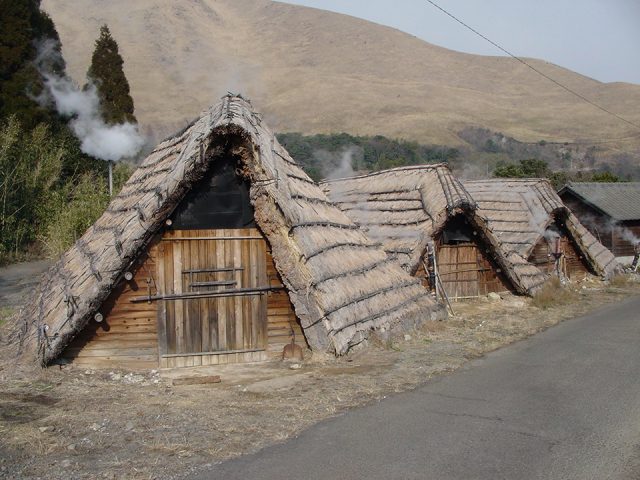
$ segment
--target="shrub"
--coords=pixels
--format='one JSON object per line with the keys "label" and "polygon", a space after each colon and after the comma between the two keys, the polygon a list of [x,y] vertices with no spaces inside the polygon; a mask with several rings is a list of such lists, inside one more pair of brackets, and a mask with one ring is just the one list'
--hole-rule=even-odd
{"label": "shrub", "polygon": [[562,285],[558,277],[552,276],[534,296],[533,295],[532,305],[542,309],[546,309],[551,307],[569,304],[574,301],[576,297],[575,293]]}
{"label": "shrub", "polygon": [[39,227],[42,223],[42,205],[47,203],[48,197],[58,186],[66,149],[65,143],[51,134],[49,127],[43,124],[39,125],[30,132],[24,132],[15,117],[10,117],[0,128],[0,256],[15,256],[36,239]]}
{"label": "shrub", "polygon": [[[63,188],[51,195],[48,202],[43,208],[49,215],[44,232],[40,238],[46,256],[50,258],[56,258],[65,251],[102,215],[110,200],[107,180],[104,176],[89,172],[81,175],[77,182],[68,182]],[[132,167],[125,163],[117,163],[114,169],[114,194],[118,192],[132,173]]]}
{"label": "shrub", "polygon": [[616,287],[622,287],[627,286],[630,280],[628,275],[624,274],[620,274],[613,276],[609,281],[609,286]]}
{"label": "shrub", "polygon": [[109,201],[108,189],[105,179],[98,177],[94,174],[89,173],[82,175],[77,185],[68,184],[66,188],[56,193],[55,198],[51,199],[48,209],[52,215],[45,232],[41,239],[46,255],[51,258],[57,257],[71,245],[87,230],[103,212]]}

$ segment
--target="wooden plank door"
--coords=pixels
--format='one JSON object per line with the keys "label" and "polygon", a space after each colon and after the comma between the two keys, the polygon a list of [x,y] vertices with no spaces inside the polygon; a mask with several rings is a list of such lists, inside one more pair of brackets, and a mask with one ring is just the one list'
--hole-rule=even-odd
{"label": "wooden plank door", "polygon": [[159,311],[160,347],[161,355],[200,355],[208,353],[229,352],[239,353],[266,349],[267,337],[267,292],[259,290],[269,287],[266,268],[266,242],[257,229],[221,229],[217,230],[183,230],[166,232],[162,240],[162,258],[158,271],[159,290],[162,296],[172,298],[161,300]]}
{"label": "wooden plank door", "polygon": [[[556,274],[556,257],[552,254],[555,249],[555,243],[556,239],[552,239],[551,244],[545,238],[541,238],[535,246],[530,256],[528,261],[533,264],[544,272],[550,274]],[[560,239],[559,251],[564,255],[564,259],[566,266],[566,273],[569,278],[576,277],[587,274],[588,270],[582,257],[575,248],[573,243],[565,234]]]}
{"label": "wooden plank door", "polygon": [[478,262],[478,257],[479,253],[477,247],[473,244],[462,244],[460,245],[442,245],[438,248],[437,253],[438,271],[447,295],[451,298],[456,298],[475,297],[479,295],[479,274],[482,267]]}
{"label": "wooden plank door", "polygon": [[564,235],[561,239],[561,250],[565,256],[567,275],[570,278],[578,278],[583,277],[589,273],[589,271],[585,263],[583,256],[578,252],[570,238]]}

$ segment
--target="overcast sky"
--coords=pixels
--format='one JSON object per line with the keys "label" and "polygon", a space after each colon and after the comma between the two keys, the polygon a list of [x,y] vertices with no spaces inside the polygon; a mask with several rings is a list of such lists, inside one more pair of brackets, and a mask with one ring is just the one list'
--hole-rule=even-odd
{"label": "overcast sky", "polygon": [[[439,5],[507,50],[518,56],[541,58],[604,82],[623,81],[640,84],[640,0],[433,0]],[[437,45],[455,50],[486,55],[502,55],[498,49],[465,28],[424,0],[286,0],[286,2],[340,12],[397,28]]]}

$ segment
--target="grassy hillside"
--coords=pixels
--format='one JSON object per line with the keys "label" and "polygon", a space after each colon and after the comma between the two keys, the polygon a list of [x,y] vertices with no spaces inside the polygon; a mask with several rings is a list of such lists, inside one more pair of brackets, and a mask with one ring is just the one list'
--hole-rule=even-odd
{"label": "grassy hillside", "polygon": [[[135,0],[43,0],[42,7],[51,14],[60,34],[69,71],[76,79],[84,79],[93,43],[101,24],[107,22],[119,44],[137,108],[136,115],[143,125],[155,127],[161,135],[181,126],[229,90],[247,95],[275,130],[309,133],[349,132],[355,135],[385,135],[392,138],[404,138],[428,144],[457,145],[466,143],[456,134],[466,127],[483,127],[523,141],[607,141],[639,132],[588,105],[511,59],[464,54],[437,47],[400,31],[344,15],[264,0]],[[621,115],[640,123],[640,86],[622,83],[604,84],[543,61],[530,60],[537,68]],[[604,150],[620,153],[638,151],[640,135],[606,144]]]}

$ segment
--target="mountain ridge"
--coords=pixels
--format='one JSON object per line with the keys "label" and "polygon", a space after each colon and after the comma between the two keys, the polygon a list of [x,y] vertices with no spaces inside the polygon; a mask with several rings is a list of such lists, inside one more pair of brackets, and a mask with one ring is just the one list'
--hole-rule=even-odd
{"label": "mountain ridge", "polygon": [[[82,83],[100,23],[108,23],[120,47],[140,123],[164,134],[183,125],[229,90],[245,94],[261,110],[274,130],[325,133],[344,131],[358,135],[383,135],[437,144],[464,145],[457,133],[468,126],[487,128],[524,141],[598,142],[630,136],[634,138],[609,145],[612,152],[634,153],[640,145],[640,132],[571,95],[509,57],[482,56],[452,51],[398,30],[353,17],[312,8],[262,0],[185,0],[178,3],[167,0],[138,0],[134,3],[117,0],[43,0],[42,7],[51,15],[60,34],[69,72]],[[525,59],[536,68],[612,111],[640,125],[640,85],[621,82],[604,83],[542,60]]]}

